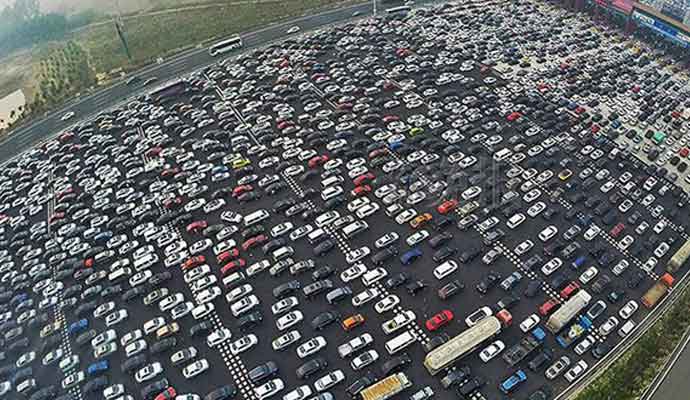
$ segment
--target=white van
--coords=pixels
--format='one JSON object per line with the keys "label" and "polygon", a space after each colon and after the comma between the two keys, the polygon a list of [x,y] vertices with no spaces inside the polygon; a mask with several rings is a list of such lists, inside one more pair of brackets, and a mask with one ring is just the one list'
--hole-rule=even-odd
{"label": "white van", "polygon": [[227,288],[231,288],[236,286],[241,283],[243,283],[246,279],[246,278],[245,274],[239,271],[231,274],[223,278],[222,281],[223,285]]}
{"label": "white van", "polygon": [[137,272],[150,267],[159,261],[159,256],[155,253],[150,253],[142,257],[134,260],[133,264],[134,268]]}
{"label": "white van", "polygon": [[275,262],[277,262],[286,258],[291,257],[294,253],[294,249],[290,246],[283,246],[273,251],[272,256]]}
{"label": "white van", "polygon": [[123,267],[119,268],[112,272],[108,275],[108,280],[112,283],[116,283],[132,274],[131,268]]}
{"label": "white van", "polygon": [[411,331],[407,331],[390,340],[385,343],[385,347],[389,354],[393,355],[401,351],[416,341],[417,339],[416,335],[410,332]]}
{"label": "white van", "polygon": [[494,153],[493,156],[494,161],[498,162],[503,161],[509,158],[513,153],[514,152],[510,149],[508,148],[504,148]]}
{"label": "white van", "polygon": [[244,219],[244,223],[245,227],[248,227],[260,222],[269,218],[270,216],[269,212],[264,209],[262,209],[254,212],[245,216]]}
{"label": "white van", "polygon": [[346,226],[342,230],[343,234],[349,239],[369,228],[368,224],[364,221],[356,221]]}
{"label": "white van", "polygon": [[388,275],[387,271],[381,267],[375,269],[367,271],[362,277],[362,281],[365,286],[369,286],[379,281]]}
{"label": "white van", "polygon": [[323,239],[326,234],[326,233],[323,229],[319,228],[318,229],[311,231],[307,236],[307,238],[310,244],[315,244],[319,242]]}

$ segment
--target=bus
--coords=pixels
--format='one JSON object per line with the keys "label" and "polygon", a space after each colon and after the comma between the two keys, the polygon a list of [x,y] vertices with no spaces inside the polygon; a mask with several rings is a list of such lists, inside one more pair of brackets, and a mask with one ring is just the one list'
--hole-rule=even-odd
{"label": "bus", "polygon": [[234,37],[221,41],[209,47],[209,54],[214,57],[227,52],[237,49],[241,48],[243,45],[242,41],[239,35],[235,35]]}
{"label": "bus", "polygon": [[386,9],[386,13],[390,15],[399,14],[406,14],[408,13],[413,9],[409,6],[397,6],[399,7],[395,7]]}

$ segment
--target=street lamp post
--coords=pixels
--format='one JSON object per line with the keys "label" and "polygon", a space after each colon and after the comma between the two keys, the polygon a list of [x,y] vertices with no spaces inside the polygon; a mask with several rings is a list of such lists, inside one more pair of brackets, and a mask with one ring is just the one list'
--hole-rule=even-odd
{"label": "street lamp post", "polygon": [[376,17],[377,13],[377,0],[373,0],[373,16]]}

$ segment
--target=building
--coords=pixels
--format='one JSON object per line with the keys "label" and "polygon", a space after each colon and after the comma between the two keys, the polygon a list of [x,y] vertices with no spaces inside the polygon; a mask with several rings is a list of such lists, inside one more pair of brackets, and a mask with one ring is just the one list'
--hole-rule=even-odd
{"label": "building", "polygon": [[6,129],[22,115],[25,109],[26,103],[26,99],[22,90],[20,89],[8,95],[0,100],[0,130]]}

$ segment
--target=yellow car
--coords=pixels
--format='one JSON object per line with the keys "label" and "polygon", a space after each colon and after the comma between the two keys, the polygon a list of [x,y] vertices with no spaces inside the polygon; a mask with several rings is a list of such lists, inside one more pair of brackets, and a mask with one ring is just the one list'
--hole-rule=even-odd
{"label": "yellow car", "polygon": [[167,325],[160,327],[156,332],[157,338],[160,339],[170,336],[179,332],[180,328],[177,322],[174,322]]}
{"label": "yellow car", "polygon": [[411,128],[409,133],[411,137],[412,136],[414,136],[425,133],[424,132],[424,129],[420,127],[413,127],[415,128]]}
{"label": "yellow car", "polygon": [[569,169],[565,169],[561,171],[558,176],[561,181],[565,181],[569,179],[572,176],[573,172]]}
{"label": "yellow car", "polygon": [[431,221],[433,217],[430,213],[425,213],[416,217],[412,220],[410,222],[410,226],[414,229],[416,229],[420,227],[429,221]]}
{"label": "yellow car", "polygon": [[248,159],[244,158],[239,158],[241,159],[237,159],[232,162],[232,168],[234,169],[238,169],[250,164],[252,162]]}

